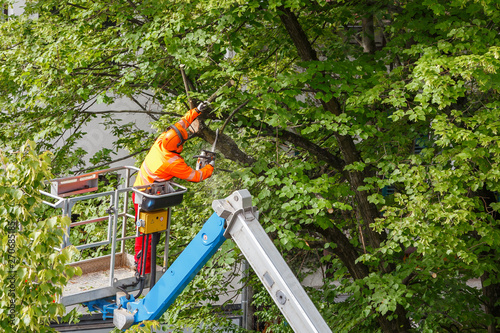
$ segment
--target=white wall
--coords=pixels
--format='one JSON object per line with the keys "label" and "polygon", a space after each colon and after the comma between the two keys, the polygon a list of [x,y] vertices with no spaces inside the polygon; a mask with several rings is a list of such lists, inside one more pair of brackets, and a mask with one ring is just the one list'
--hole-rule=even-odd
{"label": "white wall", "polygon": [[16,2],[15,2],[12,7],[9,7],[8,11],[8,15],[19,15],[23,13],[24,11],[24,6],[25,2],[24,0],[20,0]]}
{"label": "white wall", "polygon": [[[110,129],[106,129],[102,123],[102,117],[99,116],[81,129],[86,133],[82,139],[78,142],[77,146],[83,148],[88,153],[85,159],[86,161],[98,151],[104,148],[113,149],[113,143],[117,138],[112,134]],[[140,129],[153,133],[154,131],[150,124],[153,119],[148,115],[144,113],[137,114],[131,113],[114,113],[112,117],[122,120],[118,123],[124,124],[132,122]],[[95,104],[87,111],[92,112],[96,112],[109,110],[118,111],[123,111],[140,110],[140,107],[133,101],[127,98],[121,98],[110,105]],[[141,105],[146,105],[148,110],[153,111],[161,112],[162,107],[157,104],[150,104],[147,100],[137,98]],[[113,167],[127,165],[134,165],[136,158],[130,158],[123,161],[118,161],[110,166]],[[111,156],[113,160],[129,155],[130,152],[123,150],[118,150],[116,155]],[[144,148],[150,148],[145,146]]]}

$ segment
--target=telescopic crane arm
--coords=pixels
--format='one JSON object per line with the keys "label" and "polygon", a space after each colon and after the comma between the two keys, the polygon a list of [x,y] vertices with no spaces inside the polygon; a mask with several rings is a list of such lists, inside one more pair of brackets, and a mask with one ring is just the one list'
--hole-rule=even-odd
{"label": "telescopic crane arm", "polygon": [[212,206],[215,212],[207,221],[201,230],[145,297],[139,300],[128,299],[124,296],[118,299],[118,308],[114,310],[113,319],[115,326],[122,330],[143,321],[159,319],[176,298],[224,242],[226,238],[231,238],[238,246],[266,288],[291,327],[296,332],[321,333],[331,333],[330,329],[264,230],[258,221],[258,210],[251,205],[252,197],[246,189],[235,192],[225,199],[213,201]]}

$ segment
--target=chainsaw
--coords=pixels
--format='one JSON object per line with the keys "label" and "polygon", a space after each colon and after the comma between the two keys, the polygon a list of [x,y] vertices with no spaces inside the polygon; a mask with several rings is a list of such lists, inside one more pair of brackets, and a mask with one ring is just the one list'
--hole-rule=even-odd
{"label": "chainsaw", "polygon": [[193,157],[197,158],[196,166],[196,170],[200,170],[208,164],[215,161],[216,155],[215,150],[218,137],[218,132],[219,130],[217,128],[215,139],[213,143],[212,148],[211,150],[202,150],[200,154],[201,155],[196,155]]}
{"label": "chainsaw", "polygon": [[[215,161],[216,155],[215,150],[219,132],[219,129],[216,130],[215,138],[211,150],[202,150],[200,155],[193,156],[197,158],[196,170],[199,170],[208,164],[209,164]],[[225,87],[230,87],[234,85],[234,81],[230,80],[223,86],[218,89],[215,93],[211,95],[207,101],[207,103],[210,103],[217,98],[220,91]]]}

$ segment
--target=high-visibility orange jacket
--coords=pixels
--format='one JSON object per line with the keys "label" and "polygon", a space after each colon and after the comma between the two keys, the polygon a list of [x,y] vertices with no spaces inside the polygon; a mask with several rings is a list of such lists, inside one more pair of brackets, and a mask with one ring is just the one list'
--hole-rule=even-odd
{"label": "high-visibility orange jacket", "polygon": [[[170,139],[174,130],[170,129],[160,135],[153,145],[141,166],[139,173],[134,184],[136,186],[148,185],[156,181],[160,182],[169,180],[174,177],[187,180],[193,182],[199,182],[211,176],[213,172],[213,166],[209,164],[199,170],[195,170],[188,166],[183,159],[177,152],[166,150],[167,145],[166,141]],[[187,112],[185,116],[178,122],[174,126],[181,130],[182,135],[187,139],[187,129],[199,114],[196,108]],[[182,151],[182,146],[177,151]]]}

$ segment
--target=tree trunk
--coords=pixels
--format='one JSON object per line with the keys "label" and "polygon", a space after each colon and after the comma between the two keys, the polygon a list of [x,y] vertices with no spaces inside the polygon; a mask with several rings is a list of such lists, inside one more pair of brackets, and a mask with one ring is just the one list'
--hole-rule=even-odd
{"label": "tree trunk", "polygon": [[[369,246],[376,248],[380,247],[381,239],[381,235],[373,231],[370,226],[378,215],[378,209],[367,200],[368,194],[366,191],[357,191],[358,187],[364,185],[364,179],[366,176],[364,172],[352,171],[349,174],[350,183],[353,190],[356,194],[356,198],[363,221],[364,225],[364,231]],[[312,47],[306,35],[296,17],[288,8],[280,7],[280,18],[297,49],[299,55],[303,61],[318,61],[316,53]],[[336,133],[335,136],[337,140],[343,156],[346,166],[355,162],[361,162],[362,160],[351,136]],[[324,110],[339,116],[342,112],[339,102],[333,97],[329,102],[322,102]]]}
{"label": "tree trunk", "polygon": [[[483,294],[485,301],[485,312],[495,317],[498,321],[500,317],[500,283],[493,284],[487,285],[489,286],[484,286],[484,282],[491,277],[491,273],[485,272],[481,277],[481,282],[483,286],[482,288]],[[488,326],[488,333],[500,333],[500,327],[497,323],[493,323]]]}
{"label": "tree trunk", "polygon": [[[480,277],[482,285],[483,299],[485,306],[485,312],[495,318],[497,322],[492,323],[488,327],[488,333],[500,333],[500,324],[497,323],[500,321],[500,285],[499,281],[500,275],[492,269],[491,271],[486,272]],[[483,188],[473,194],[473,195],[481,198],[484,205],[484,211],[489,212],[495,221],[500,221],[500,213],[494,210],[491,210],[491,204],[497,202],[497,194],[489,190],[485,185]],[[500,256],[496,248],[490,248],[489,250],[484,252],[483,257],[488,258],[492,258],[499,265],[498,259]],[[482,242],[481,238],[476,232],[475,235],[478,243]],[[491,278],[494,282],[485,286],[485,282]],[[492,226],[492,228],[497,228],[496,226]]]}
{"label": "tree trunk", "polygon": [[371,13],[366,16],[362,18],[362,42],[363,50],[365,53],[369,53],[371,54],[375,53],[376,49],[375,38],[374,21],[373,14],[372,15]]}
{"label": "tree trunk", "polygon": [[[364,180],[367,175],[365,172],[355,171],[349,171],[349,178],[351,187],[356,193],[355,197],[364,225],[364,232],[369,245],[374,248],[378,248],[382,240],[382,236],[374,231],[370,226],[379,215],[378,210],[375,205],[371,204],[368,200],[368,192],[364,191],[358,191],[359,186],[364,185]],[[294,44],[302,61],[318,61],[317,55],[309,41],[296,16],[287,8],[281,5],[279,15],[282,22]],[[388,319],[388,315],[382,316],[378,318],[380,326],[384,332],[407,332],[411,327],[405,309],[399,305],[394,313],[398,317],[391,320]],[[335,135],[342,153],[343,158],[346,165],[356,162],[362,162],[361,157],[355,145],[352,137],[336,133]],[[352,273],[354,278],[361,278],[365,276],[354,263],[353,259],[348,256],[351,254],[357,259],[357,254],[353,254],[347,247],[337,251],[337,255],[342,256],[348,263],[343,261]],[[343,113],[339,103],[334,97],[329,102],[322,102],[324,110],[337,115]],[[335,233],[336,229],[328,230],[334,233],[337,241],[342,240],[341,236]],[[338,247],[349,246],[344,242],[339,242]]]}
{"label": "tree trunk", "polygon": [[392,314],[398,317],[391,320],[389,320],[387,315],[378,318],[378,321],[383,331],[386,332],[403,333],[410,332],[411,326],[409,320],[406,318],[407,314],[406,310],[402,306],[398,304],[395,311]]}
{"label": "tree trunk", "polygon": [[327,242],[334,243],[337,245],[332,251],[335,253],[347,268],[351,276],[355,279],[362,279],[369,275],[369,269],[363,264],[355,261],[359,256],[359,254],[354,246],[349,241],[343,232],[335,226],[327,229],[323,229],[320,227],[313,225],[308,225],[311,229],[320,234],[325,238]]}

